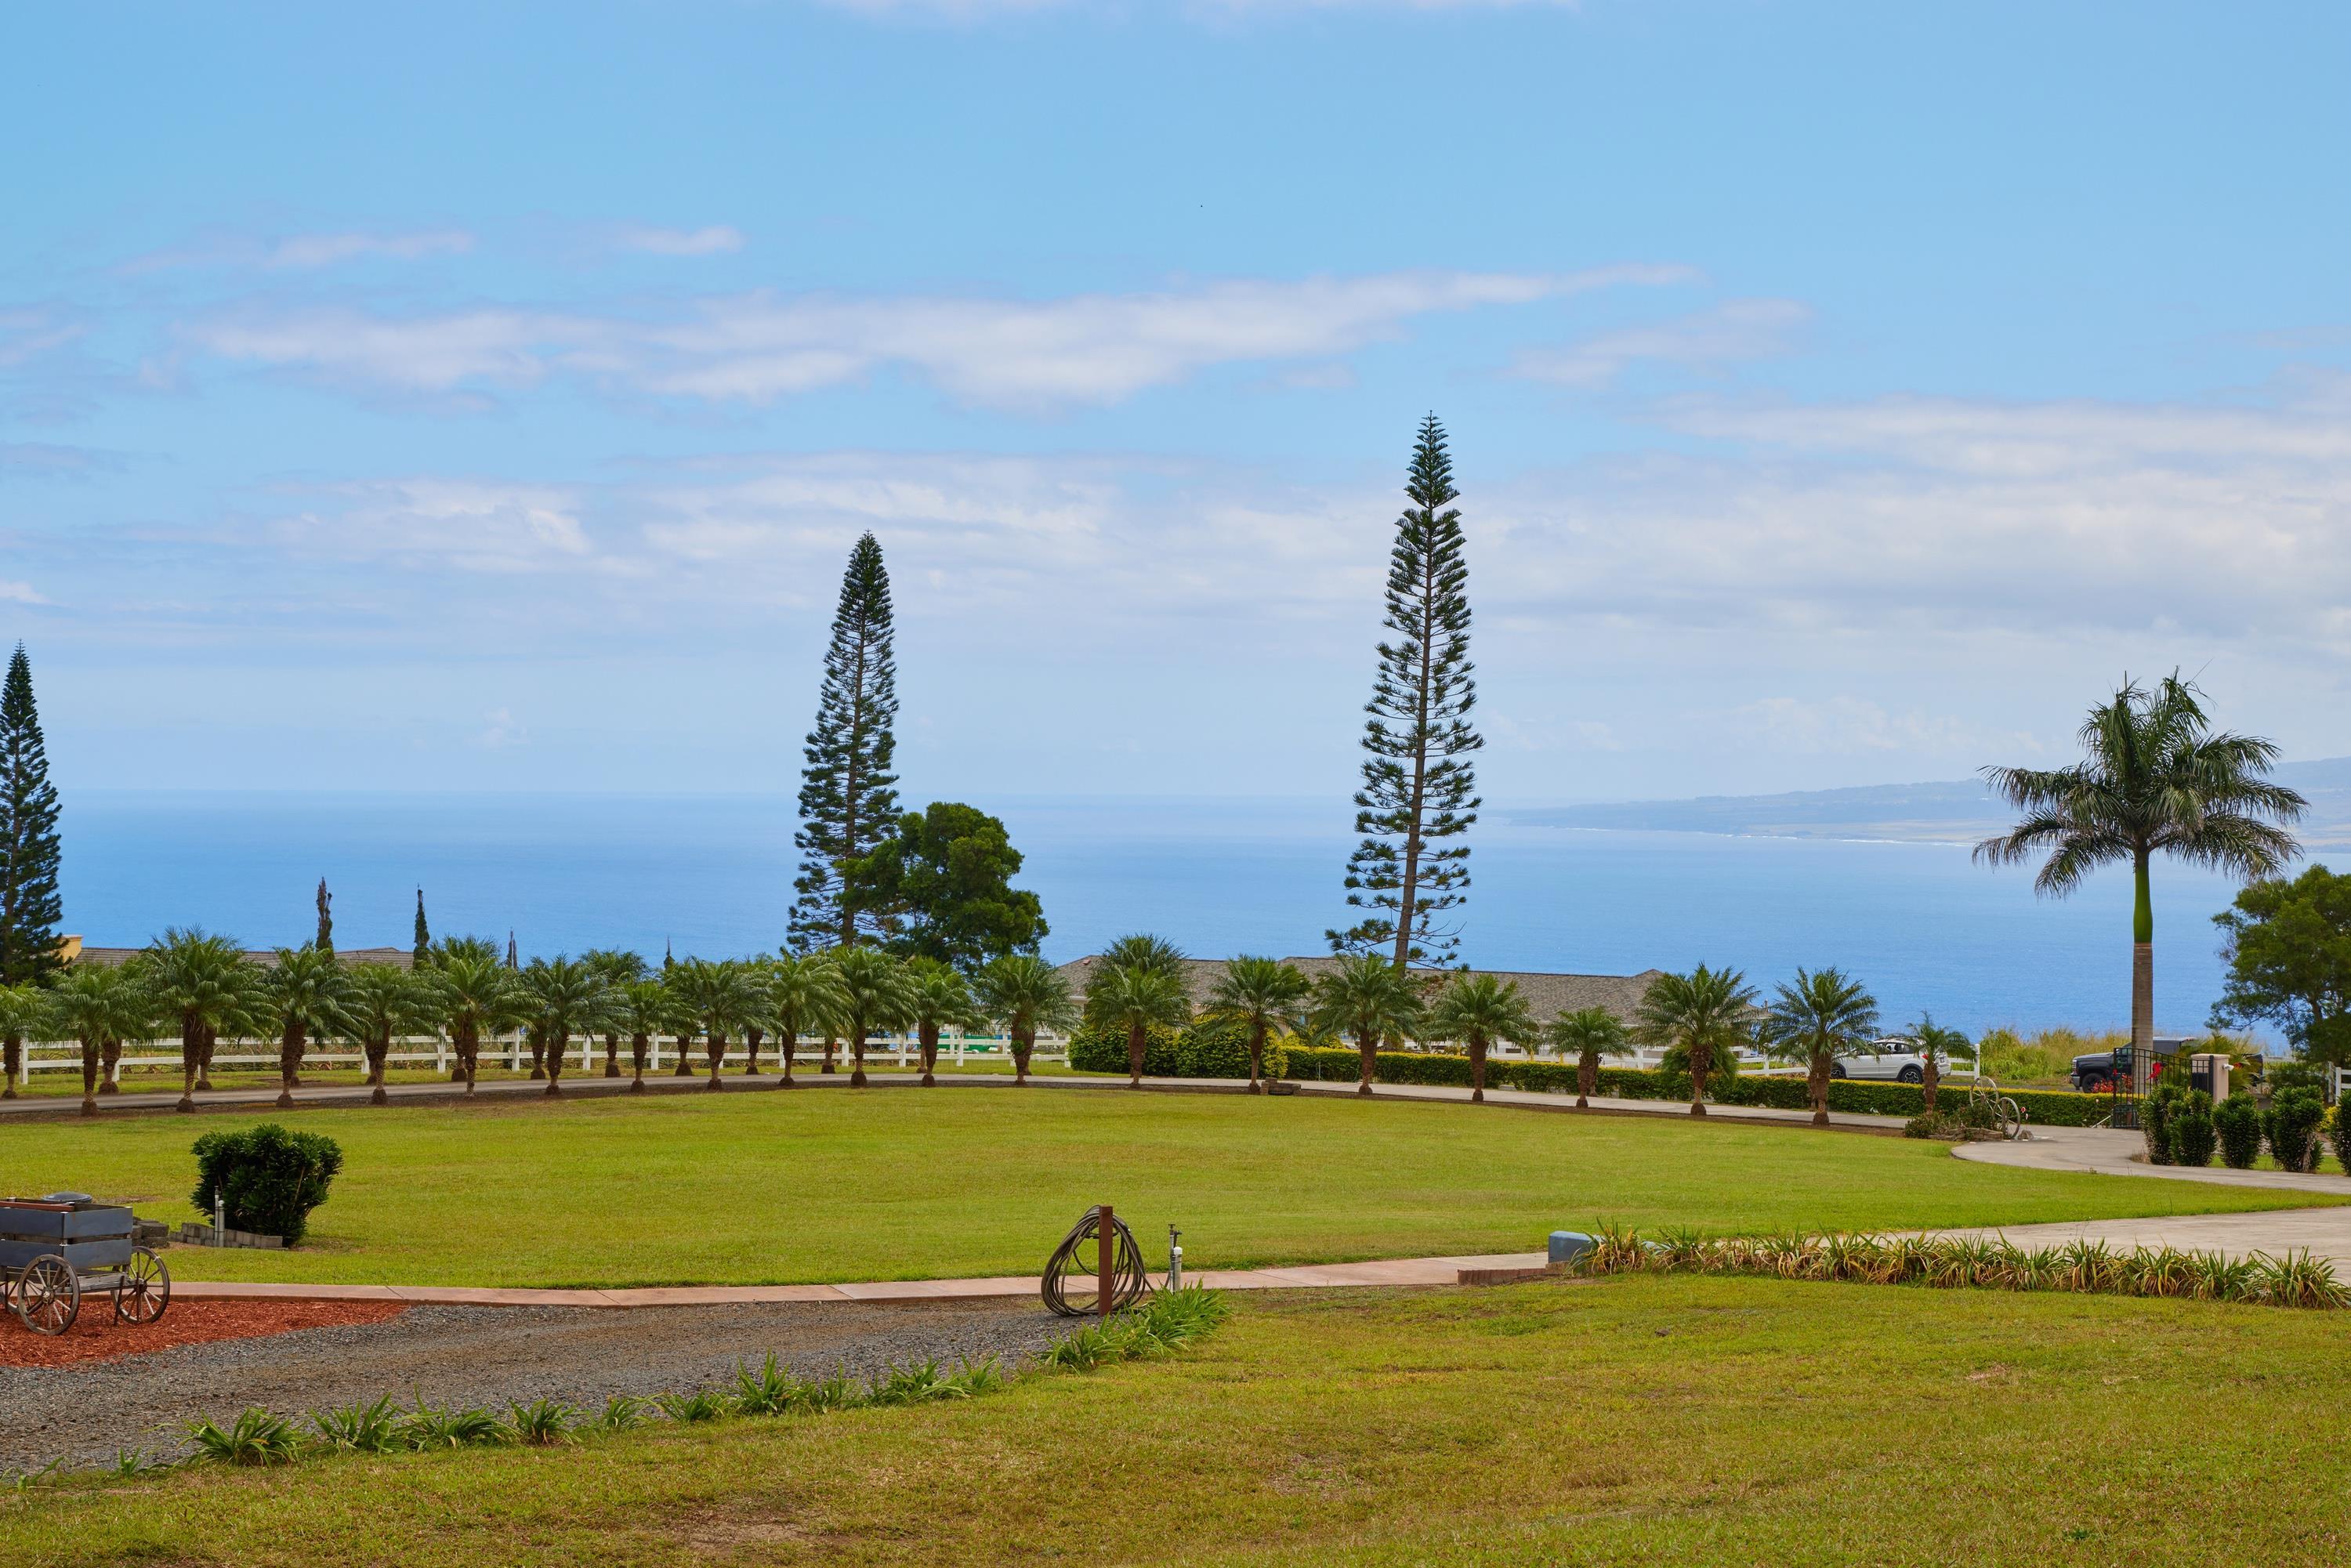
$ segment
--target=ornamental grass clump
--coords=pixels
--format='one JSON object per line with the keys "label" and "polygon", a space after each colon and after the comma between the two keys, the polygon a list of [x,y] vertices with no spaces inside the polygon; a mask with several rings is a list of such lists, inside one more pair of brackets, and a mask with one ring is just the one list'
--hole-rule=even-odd
{"label": "ornamental grass clump", "polygon": [[263,1466],[290,1462],[303,1452],[303,1437],[291,1420],[257,1406],[246,1407],[225,1427],[208,1418],[189,1422],[183,1429],[198,1458],[243,1466]]}

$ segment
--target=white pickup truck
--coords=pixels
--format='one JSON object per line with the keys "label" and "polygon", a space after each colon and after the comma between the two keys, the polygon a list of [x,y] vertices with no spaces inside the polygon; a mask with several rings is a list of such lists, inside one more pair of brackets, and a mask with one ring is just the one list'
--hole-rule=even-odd
{"label": "white pickup truck", "polygon": [[[1831,1077],[1842,1079],[1891,1081],[1915,1084],[1924,1082],[1925,1061],[1918,1050],[1918,1042],[1907,1037],[1887,1037],[1872,1041],[1866,1051],[1834,1058],[1831,1067]],[[1945,1061],[1943,1070],[1948,1072],[1950,1064]]]}

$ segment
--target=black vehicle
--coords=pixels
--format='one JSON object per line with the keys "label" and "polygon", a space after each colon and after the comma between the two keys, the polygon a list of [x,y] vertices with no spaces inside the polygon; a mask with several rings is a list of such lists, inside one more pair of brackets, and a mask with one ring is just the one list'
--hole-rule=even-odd
{"label": "black vehicle", "polygon": [[2114,1051],[2082,1054],[2073,1059],[2071,1076],[2074,1091],[2085,1093],[2102,1093],[2113,1092],[2117,1077]]}

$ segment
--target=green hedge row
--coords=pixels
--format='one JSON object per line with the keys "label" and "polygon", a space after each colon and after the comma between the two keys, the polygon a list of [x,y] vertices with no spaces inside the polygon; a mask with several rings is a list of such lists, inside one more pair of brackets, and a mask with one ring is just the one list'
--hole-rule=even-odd
{"label": "green hedge row", "polygon": [[[1180,1030],[1156,1025],[1147,1030],[1144,1071],[1146,1076],[1183,1078],[1247,1078],[1249,1071],[1247,1026],[1222,1021],[1192,1023]],[[1072,1071],[1123,1074],[1128,1071],[1126,1032],[1082,1025],[1070,1038],[1069,1065]],[[1264,1071],[1272,1077],[1285,1076],[1285,1052],[1278,1038],[1268,1041],[1264,1055]]]}
{"label": "green hedge row", "polygon": [[[1909,1117],[1924,1113],[1923,1089],[1904,1083],[1837,1080],[1829,1085],[1828,1104],[1832,1111]],[[1471,1078],[1466,1055],[1382,1051],[1375,1056],[1374,1080],[1387,1083],[1468,1087]],[[2108,1097],[2057,1092],[2024,1092],[2011,1094],[2032,1124],[2085,1127],[2105,1118],[2112,1107]],[[1489,1086],[1571,1095],[1576,1092],[1576,1070],[1573,1062],[1515,1058],[1489,1060]],[[1750,1076],[1733,1079],[1709,1098],[1717,1103],[1802,1111],[1811,1105],[1804,1080],[1799,1076]],[[1597,1093],[1616,1099],[1687,1101],[1689,1087],[1687,1074],[1604,1067],[1598,1073]],[[1287,1077],[1302,1081],[1355,1082],[1361,1071],[1356,1050],[1292,1047],[1287,1053]],[[1965,1096],[1964,1078],[1944,1081],[1941,1096]],[[1123,1071],[1123,1043],[1117,1070]]]}

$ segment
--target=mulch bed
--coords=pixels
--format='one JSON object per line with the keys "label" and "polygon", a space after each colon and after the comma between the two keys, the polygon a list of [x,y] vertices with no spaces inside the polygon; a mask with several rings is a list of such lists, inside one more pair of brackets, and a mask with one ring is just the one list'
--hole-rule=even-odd
{"label": "mulch bed", "polygon": [[28,1331],[12,1312],[0,1315],[0,1366],[59,1366],[113,1360],[172,1347],[217,1341],[266,1336],[308,1328],[381,1322],[406,1310],[405,1302],[235,1300],[174,1301],[159,1322],[140,1327],[116,1322],[110,1295],[85,1298],[76,1326],[61,1336],[48,1337]]}

